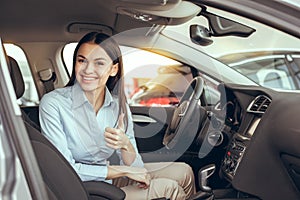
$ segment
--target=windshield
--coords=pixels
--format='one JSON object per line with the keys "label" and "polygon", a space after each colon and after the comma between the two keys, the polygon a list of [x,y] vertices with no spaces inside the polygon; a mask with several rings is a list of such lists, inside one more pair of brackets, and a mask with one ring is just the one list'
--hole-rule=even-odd
{"label": "windshield", "polygon": [[[230,35],[224,36],[208,37],[212,41],[207,46],[196,44],[190,39],[190,29],[191,25],[200,25],[211,31],[207,18],[203,16],[197,16],[184,24],[176,26],[167,26],[162,32],[165,36],[179,41],[178,36],[179,34],[186,37],[180,37],[181,42],[200,51],[205,53],[223,63],[223,68],[230,67],[237,72],[236,74],[230,70],[226,69],[219,69],[224,80],[240,84],[250,84],[241,76],[244,76],[256,83],[263,86],[275,89],[283,89],[292,90],[299,89],[299,81],[297,76],[294,75],[300,71],[299,60],[298,62],[299,56],[300,48],[298,39],[284,33],[248,19],[212,8],[208,8],[207,11],[250,27],[255,30],[249,37],[239,37]],[[266,60],[265,61],[266,57],[270,59]],[[228,27],[222,27],[225,29]],[[284,59],[278,59],[279,57]]]}

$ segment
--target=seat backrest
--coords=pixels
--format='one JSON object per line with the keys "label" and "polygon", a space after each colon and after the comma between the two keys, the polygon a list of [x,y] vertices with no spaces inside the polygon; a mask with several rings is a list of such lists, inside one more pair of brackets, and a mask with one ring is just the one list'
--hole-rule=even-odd
{"label": "seat backrest", "polygon": [[273,72],[270,73],[266,76],[264,81],[264,85],[267,86],[274,88],[283,88],[283,85],[279,75],[277,73]]}
{"label": "seat backrest", "polygon": [[17,98],[18,99],[22,97],[25,91],[25,86],[23,78],[18,64],[16,60],[13,58],[9,56],[8,57],[8,66],[11,78],[14,88]]}
{"label": "seat backrest", "polygon": [[[9,56],[7,56],[8,58],[8,65],[11,78],[16,95],[17,99],[21,98],[25,92],[25,85],[23,77],[21,71],[17,62],[15,59]],[[40,128],[38,116],[38,106],[31,106],[29,107],[22,107],[21,109],[28,115],[30,115],[30,124],[39,130],[40,130]]]}
{"label": "seat backrest", "polygon": [[[29,135],[30,140],[41,171],[46,188],[50,199],[89,199],[89,196],[76,172],[74,170],[53,145],[42,135],[34,124],[22,110],[22,114],[24,121],[25,126]],[[8,62],[9,70],[17,98],[21,98],[25,90],[23,78],[18,64],[14,58],[8,56]]]}
{"label": "seat backrest", "polygon": [[125,192],[113,185],[103,182],[82,182],[78,175],[68,162],[50,141],[35,128],[29,123],[30,119],[26,117],[26,113],[23,116],[25,126],[29,135],[43,178],[49,194],[53,196],[53,193],[57,199],[67,200],[80,199],[107,200],[111,199],[116,200],[123,200],[125,197]]}
{"label": "seat backrest", "polygon": [[85,189],[80,179],[74,170],[69,164],[61,155],[55,147],[39,132],[29,124],[25,121],[25,125],[31,141],[43,178],[48,190],[49,190],[54,194],[57,199],[89,199],[89,195]]}

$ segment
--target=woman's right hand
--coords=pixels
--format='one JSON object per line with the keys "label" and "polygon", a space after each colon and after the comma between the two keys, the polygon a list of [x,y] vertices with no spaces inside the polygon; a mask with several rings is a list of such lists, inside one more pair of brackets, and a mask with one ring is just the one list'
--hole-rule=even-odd
{"label": "woman's right hand", "polygon": [[120,177],[125,176],[137,182],[138,182],[138,186],[145,189],[149,187],[150,183],[150,176],[145,168],[138,167],[134,167],[121,165],[122,166],[113,165],[109,165],[108,168],[108,172],[107,179],[112,179]]}
{"label": "woman's right hand", "polygon": [[150,183],[150,176],[145,168],[133,167],[129,167],[129,170],[126,175],[129,178],[138,182],[139,184],[137,185],[141,188],[146,189],[149,187]]}

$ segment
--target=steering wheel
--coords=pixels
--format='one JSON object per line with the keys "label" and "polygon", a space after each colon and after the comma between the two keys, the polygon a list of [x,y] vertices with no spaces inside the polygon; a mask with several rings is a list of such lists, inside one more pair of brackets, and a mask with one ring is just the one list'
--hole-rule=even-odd
{"label": "steering wheel", "polygon": [[188,87],[185,91],[180,101],[173,114],[171,122],[164,136],[163,143],[167,149],[172,149],[177,146],[178,142],[183,143],[190,143],[187,145],[190,145],[194,138],[197,133],[200,120],[204,117],[199,110],[199,106],[201,106],[200,98],[203,92],[204,84],[204,80],[200,77],[195,77],[191,82]]}

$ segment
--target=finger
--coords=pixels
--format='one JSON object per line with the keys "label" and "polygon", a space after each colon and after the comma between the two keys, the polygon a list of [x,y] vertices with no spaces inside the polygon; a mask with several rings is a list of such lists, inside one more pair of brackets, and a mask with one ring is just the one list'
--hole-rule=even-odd
{"label": "finger", "polygon": [[105,132],[104,135],[105,138],[108,138],[112,140],[118,141],[122,139],[122,137],[117,133],[118,134],[113,134],[109,132]]}
{"label": "finger", "polygon": [[112,134],[117,134],[118,133],[118,129],[109,127],[106,127],[105,130],[105,132],[108,132]]}
{"label": "finger", "polygon": [[113,145],[117,145],[118,143],[118,141],[108,138],[105,138],[105,141],[110,144]]}
{"label": "finger", "polygon": [[122,113],[119,115],[117,128],[122,130],[123,132],[125,130],[124,121],[124,113]]}
{"label": "finger", "polygon": [[147,189],[149,187],[150,183],[151,182],[144,181],[146,182],[139,182],[138,187],[143,189]]}
{"label": "finger", "polygon": [[116,140],[116,136],[114,134],[107,132],[105,132],[104,135],[104,137],[112,140]]}
{"label": "finger", "polygon": [[138,183],[138,187],[142,189],[146,189],[150,186],[148,186],[144,183]]}
{"label": "finger", "polygon": [[119,149],[120,148],[120,144],[116,141],[108,139],[104,139],[106,140],[106,146],[107,146],[114,149]]}

